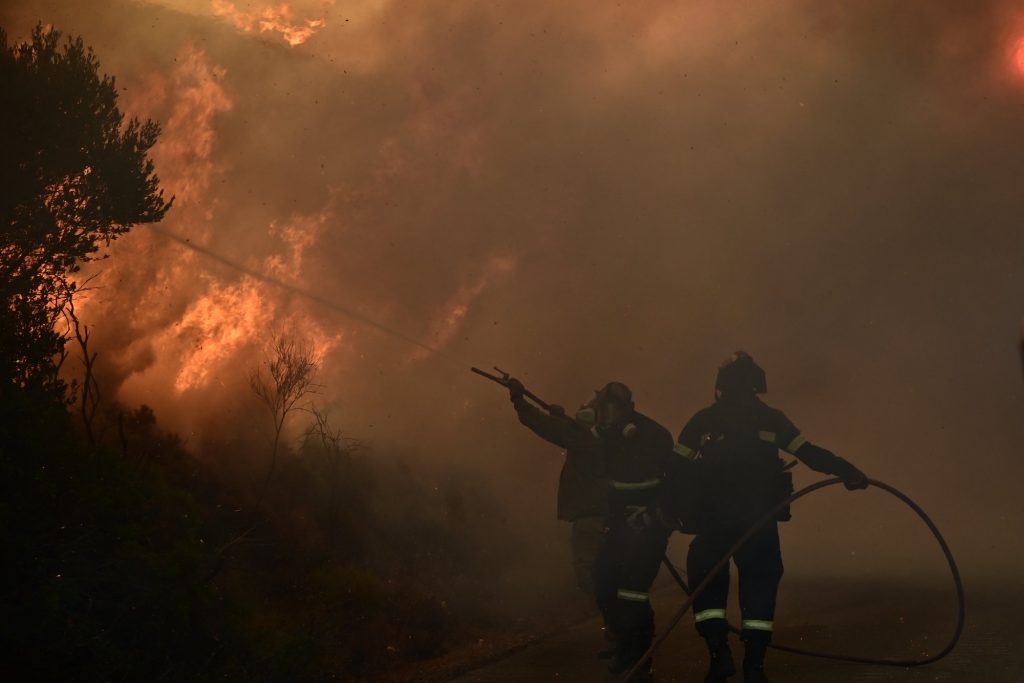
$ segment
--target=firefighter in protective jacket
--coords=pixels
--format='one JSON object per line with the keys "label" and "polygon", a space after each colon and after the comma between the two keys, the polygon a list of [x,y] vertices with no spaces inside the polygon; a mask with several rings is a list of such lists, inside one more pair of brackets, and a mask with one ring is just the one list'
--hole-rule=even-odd
{"label": "firefighter in protective jacket", "polygon": [[[577,414],[575,419],[543,413],[523,399],[521,384],[513,380],[510,384],[511,397],[522,422],[544,438],[586,458],[593,458],[603,475],[605,528],[593,570],[596,600],[611,633],[615,648],[609,670],[614,673],[624,672],[640,659],[653,638],[653,612],[649,599],[649,589],[657,574],[671,527],[652,517],[665,479],[666,469],[673,461],[671,434],[658,423],[635,410],[631,392],[623,383],[611,382],[599,391]],[[650,673],[645,670],[634,680],[641,681]]]}
{"label": "firefighter in protective jacket", "polygon": [[[676,455],[695,464],[702,496],[698,509],[697,534],[690,546],[687,563],[691,585],[697,585],[743,533],[792,492],[792,479],[779,456],[780,449],[792,454],[815,471],[841,477],[848,489],[864,488],[869,484],[864,474],[849,462],[809,442],[783,413],[763,403],[757,396],[767,391],[765,373],[747,353],[737,352],[718,370],[715,403],[695,414],[681,431],[675,449]],[[743,670],[745,683],[761,683],[766,680],[763,669],[764,654],[772,635],[777,590],[783,571],[777,522],[790,519],[786,509],[773,521],[761,528],[733,558],[739,573],[740,604],[742,615],[742,637],[745,647]],[[707,642],[711,660],[706,682],[724,681],[736,672],[729,645],[726,612],[729,578],[727,570],[720,573],[693,605],[697,631]]]}
{"label": "firefighter in protective jacket", "polygon": [[557,497],[557,519],[571,523],[572,562],[577,586],[591,596],[595,592],[593,566],[604,532],[607,513],[607,483],[603,470],[603,463],[597,451],[597,442],[589,431],[590,426],[568,418],[560,407],[553,405],[554,415],[547,414],[523,398],[521,382],[510,379],[510,394],[520,422],[546,441],[565,449],[565,459],[560,473]]}

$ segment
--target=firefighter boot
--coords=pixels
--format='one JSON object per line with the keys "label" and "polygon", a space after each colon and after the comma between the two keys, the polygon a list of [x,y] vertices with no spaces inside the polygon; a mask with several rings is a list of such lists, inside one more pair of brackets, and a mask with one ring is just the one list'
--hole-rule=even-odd
{"label": "firefighter boot", "polygon": [[652,662],[648,661],[641,667],[631,680],[631,683],[653,683]]}
{"label": "firefighter boot", "polygon": [[768,679],[765,675],[763,665],[769,639],[759,634],[751,634],[744,637],[745,648],[743,666],[744,683],[767,683]]}
{"label": "firefighter boot", "polygon": [[716,635],[706,638],[710,659],[710,664],[708,672],[705,678],[705,683],[720,683],[725,681],[736,673],[735,665],[728,642],[727,634]]}
{"label": "firefighter boot", "polygon": [[638,658],[633,651],[623,639],[619,637],[614,644],[614,652],[608,665],[608,671],[613,674],[619,674],[624,672],[631,668]]}
{"label": "firefighter boot", "polygon": [[[652,639],[653,634],[645,630],[615,634],[615,653],[608,667],[610,673],[619,674],[629,670],[643,657]],[[648,681],[650,674],[651,664],[649,660],[631,681]]]}
{"label": "firefighter boot", "polygon": [[[617,651],[616,655],[608,667],[608,671],[613,674],[620,674],[630,670],[639,659],[639,657],[631,656],[620,656]],[[630,679],[630,683],[649,683],[653,682],[652,663],[649,659],[644,665],[640,667],[636,674]]]}

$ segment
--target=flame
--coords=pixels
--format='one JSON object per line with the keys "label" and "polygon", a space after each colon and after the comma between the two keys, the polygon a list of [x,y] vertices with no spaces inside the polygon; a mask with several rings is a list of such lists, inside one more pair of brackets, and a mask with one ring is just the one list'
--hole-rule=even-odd
{"label": "flame", "polygon": [[[310,343],[332,377],[360,366],[370,349],[359,334],[358,323],[351,328],[295,294],[295,290],[321,291],[311,280],[324,262],[317,254],[337,213],[362,200],[362,192],[384,191],[396,176],[403,181],[425,170],[420,163],[428,150],[444,146],[451,151],[451,173],[458,179],[475,175],[483,164],[481,129],[473,117],[480,97],[470,88],[439,90],[414,83],[412,95],[418,104],[417,113],[386,138],[369,167],[370,189],[330,188],[326,202],[310,211],[261,212],[263,222],[245,226],[246,240],[229,240],[242,234],[240,227],[224,224],[237,214],[227,204],[221,184],[231,182],[231,159],[220,144],[220,134],[238,99],[224,68],[197,46],[181,49],[173,66],[139,75],[122,99],[124,111],[161,120],[164,129],[152,154],[166,192],[177,196],[174,208],[157,229],[139,227],[111,246],[110,259],[82,271],[83,278],[101,271],[101,287],[89,301],[83,318],[104,333],[100,342],[120,384],[110,393],[126,404],[147,403],[183,434],[201,428],[213,407],[238,398],[248,368],[259,361],[261,348],[277,333],[284,331]],[[425,340],[438,350],[450,345],[466,325],[481,296],[516,267],[513,256],[495,256],[455,285],[434,304]],[[271,19],[290,16],[286,5],[275,5],[272,9],[255,11],[239,25],[246,31],[273,31]],[[394,301],[364,298],[360,306],[374,311],[372,317],[388,322]],[[157,232],[169,233],[242,266],[237,268],[181,246]],[[402,366],[428,357],[430,350],[399,358]],[[232,3],[219,2],[218,11],[236,10]]]}
{"label": "flame", "polygon": [[1020,37],[1014,44],[1011,53],[1011,59],[1012,65],[1016,72],[1017,76],[1024,78],[1024,37]]}
{"label": "flame", "polygon": [[218,118],[234,109],[234,102],[225,85],[226,68],[210,62],[204,50],[191,44],[180,50],[175,60],[176,66],[168,73],[153,71],[144,77],[139,87],[127,91],[120,97],[125,111],[158,118],[161,122],[162,132],[152,154],[164,188],[176,196],[175,209],[168,219],[180,222],[183,205],[195,205],[203,200],[214,178],[224,169],[214,158]]}
{"label": "flame", "polygon": [[311,344],[315,357],[322,359],[342,341],[342,333],[329,334],[309,316],[299,312],[283,315],[283,306],[276,292],[268,291],[268,286],[248,276],[235,284],[225,284],[211,279],[207,293],[197,298],[188,308],[179,322],[163,331],[163,339],[156,340],[159,346],[181,348],[180,365],[174,379],[174,389],[180,394],[190,390],[207,388],[223,369],[238,369],[237,356],[251,361],[256,350],[270,341],[275,332],[286,330]]}
{"label": "flame", "polygon": [[292,8],[286,3],[268,6],[261,9],[246,11],[239,10],[234,3],[227,0],[212,0],[213,11],[216,16],[225,17],[237,28],[247,33],[255,31],[277,33],[292,47],[299,46],[326,25],[325,18],[307,19],[298,22],[294,22]]}
{"label": "flame", "polygon": [[257,283],[247,278],[236,285],[224,285],[212,281],[209,291],[191,304],[180,321],[164,333],[182,340],[194,340],[191,350],[186,350],[174,381],[174,387],[178,393],[207,385],[214,368],[222,364],[249,342],[260,337],[262,332],[270,323],[272,313]]}
{"label": "flame", "polygon": [[[209,199],[209,188],[225,167],[215,157],[218,119],[234,108],[234,102],[224,83],[225,69],[209,60],[204,50],[190,45],[180,50],[170,71],[152,71],[141,77],[138,85],[121,93],[121,105],[125,113],[157,117],[162,123],[162,132],[151,153],[166,192],[175,196],[175,204],[163,225],[197,240],[205,240],[210,230],[213,203]],[[130,333],[139,334],[164,324],[167,313],[168,292],[182,291],[183,274],[194,268],[194,255],[189,253],[151,269],[137,266],[151,260],[153,250],[161,248],[161,239],[142,226],[111,246],[110,254],[116,258],[100,262],[85,263],[78,282],[100,275],[101,281],[118,282],[126,311],[118,310],[116,295],[111,302],[95,296],[82,298],[78,311],[89,318],[94,307],[98,316],[111,315],[119,325],[127,325]]]}
{"label": "flame", "polygon": [[[173,397],[229,383],[234,376],[244,376],[244,367],[258,357],[258,349],[275,331],[287,330],[310,342],[319,358],[340,345],[345,333],[339,330],[326,331],[282,290],[258,279],[208,267],[199,254],[179,248],[147,228],[138,228],[111,247],[112,259],[85,265],[79,281],[100,273],[101,288],[82,301],[79,310],[83,317],[124,337],[121,348],[108,355],[125,375],[117,395],[129,403],[144,401],[170,414],[181,413]],[[165,189],[176,196],[175,207],[160,227],[200,245],[214,243],[216,194],[213,188],[227,168],[219,156],[218,129],[222,116],[234,109],[234,98],[225,85],[226,69],[212,62],[200,48],[187,47],[179,53],[172,70],[147,73],[123,98],[124,110],[156,116],[163,122],[163,132],[152,152]],[[321,210],[308,214],[296,214],[267,225],[268,236],[281,244],[271,255],[249,262],[252,268],[301,285],[305,254],[315,247],[324,228],[334,215],[333,196]]]}
{"label": "flame", "polygon": [[[171,356],[181,360],[174,382],[177,393],[208,386],[222,368],[238,367],[231,360],[239,356],[248,357],[276,331],[286,330],[310,342],[317,357],[324,358],[343,338],[341,331],[329,335],[314,317],[301,310],[286,305],[287,294],[271,284],[246,275],[235,283],[225,283],[207,274],[208,289],[190,304],[180,319],[163,331],[164,338],[159,345],[163,347],[174,346],[182,351]],[[270,223],[269,234],[282,240],[284,251],[268,255],[256,269],[286,281],[300,283],[304,257],[307,251],[315,246],[325,225],[333,216],[333,208],[329,205],[313,215],[295,215],[281,225]]]}
{"label": "flame", "polygon": [[[184,259],[164,269],[159,281],[191,292],[182,315],[165,317],[158,329],[139,330],[155,352],[148,365],[132,378],[133,385],[162,393],[161,388],[173,388],[177,394],[211,387],[215,380],[223,384],[225,376],[244,375],[242,367],[251,363],[257,352],[277,332],[285,330],[299,338],[309,341],[317,357],[323,358],[343,341],[344,331],[335,329],[328,333],[305,308],[289,300],[288,292],[249,275],[233,280],[205,273],[200,276],[200,287],[196,287],[196,271],[204,266],[193,259]],[[278,274],[287,281],[300,282],[304,254],[315,245],[323,225],[333,215],[328,207],[313,216],[296,216],[280,227],[271,224],[269,232],[283,236],[286,247],[285,252],[268,255],[255,269]]]}
{"label": "flame", "polygon": [[[488,288],[504,280],[516,268],[516,260],[510,256],[496,256],[489,260],[482,274],[474,281],[460,287],[441,308],[431,325],[429,336],[431,345],[436,349],[444,348],[452,341],[469,313],[471,304]],[[420,360],[428,353],[424,350],[417,350],[413,356],[412,360]]]}
{"label": "flame", "polygon": [[315,214],[309,215],[295,215],[282,224],[273,221],[269,227],[269,236],[279,238],[286,247],[287,252],[272,255],[264,261],[264,269],[267,274],[288,281],[297,281],[299,273],[303,271],[305,253],[315,246],[329,220],[333,218],[334,212],[333,208],[334,196],[332,196],[325,207]]}

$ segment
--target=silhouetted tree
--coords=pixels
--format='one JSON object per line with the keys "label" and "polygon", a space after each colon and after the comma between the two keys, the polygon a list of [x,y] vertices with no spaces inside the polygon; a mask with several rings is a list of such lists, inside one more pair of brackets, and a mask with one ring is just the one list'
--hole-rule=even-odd
{"label": "silhouetted tree", "polygon": [[160,132],[156,122],[125,119],[118,107],[114,77],[99,75],[97,58],[80,38],[61,41],[61,33],[37,26],[26,43],[10,44],[6,33],[0,28],[0,108],[4,122],[0,134],[0,226],[5,234],[0,249],[0,396],[13,389],[37,389],[63,398],[64,388],[56,373],[54,359],[60,357],[66,339],[53,329],[67,302],[62,285],[102,247],[137,224],[159,221],[169,208],[148,155]]}
{"label": "silhouetted tree", "polygon": [[333,426],[327,411],[311,404],[308,410],[314,419],[303,435],[305,445],[315,442],[321,455],[325,459],[328,491],[327,527],[326,532],[329,557],[334,557],[338,533],[339,509],[339,497],[343,484],[348,483],[342,481],[342,465],[346,465],[346,470],[350,470],[351,459],[353,452],[361,449],[362,445],[357,441],[346,438],[340,429]]}
{"label": "silhouetted tree", "polygon": [[[77,313],[75,305],[75,295],[85,289],[77,287],[75,283],[64,285],[60,303],[66,326],[62,339],[66,341],[73,338],[79,348],[83,374],[78,398],[79,406],[79,414],[90,446],[96,447],[96,438],[93,425],[100,402],[100,392],[94,369],[98,352],[90,350],[91,333],[88,325],[82,323]],[[59,355],[59,362],[56,368],[57,372],[66,359],[68,350],[64,346]]]}
{"label": "silhouetted tree", "polygon": [[266,406],[272,415],[274,432],[271,459],[259,496],[259,502],[263,499],[276,466],[282,433],[286,422],[291,413],[300,408],[299,401],[307,395],[316,391],[315,377],[319,368],[319,359],[315,356],[311,344],[298,342],[284,334],[276,337],[264,362],[266,373],[260,365],[251,369],[249,375],[250,387],[254,393]]}

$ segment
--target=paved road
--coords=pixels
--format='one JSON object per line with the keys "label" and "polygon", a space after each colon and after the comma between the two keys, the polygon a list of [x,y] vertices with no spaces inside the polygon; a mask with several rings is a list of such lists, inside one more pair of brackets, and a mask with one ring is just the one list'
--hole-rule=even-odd
{"label": "paved road", "polygon": [[[891,584],[814,583],[784,581],[780,599],[776,640],[815,649],[867,656],[908,658],[941,648],[954,628],[955,600],[951,586],[926,587]],[[773,683],[874,683],[975,682],[996,683],[1024,683],[1024,582],[1006,586],[981,585],[967,588],[968,614],[964,635],[955,651],[944,660],[925,667],[908,669],[843,663],[771,652],[766,669]],[[547,638],[502,660],[453,679],[451,683],[500,683],[557,681],[561,683],[614,681],[594,655],[601,643],[598,623],[593,620]],[[656,655],[655,683],[702,682],[707,663],[703,643],[695,635],[689,614]],[[654,595],[661,629],[681,600],[676,587],[664,585]]]}

